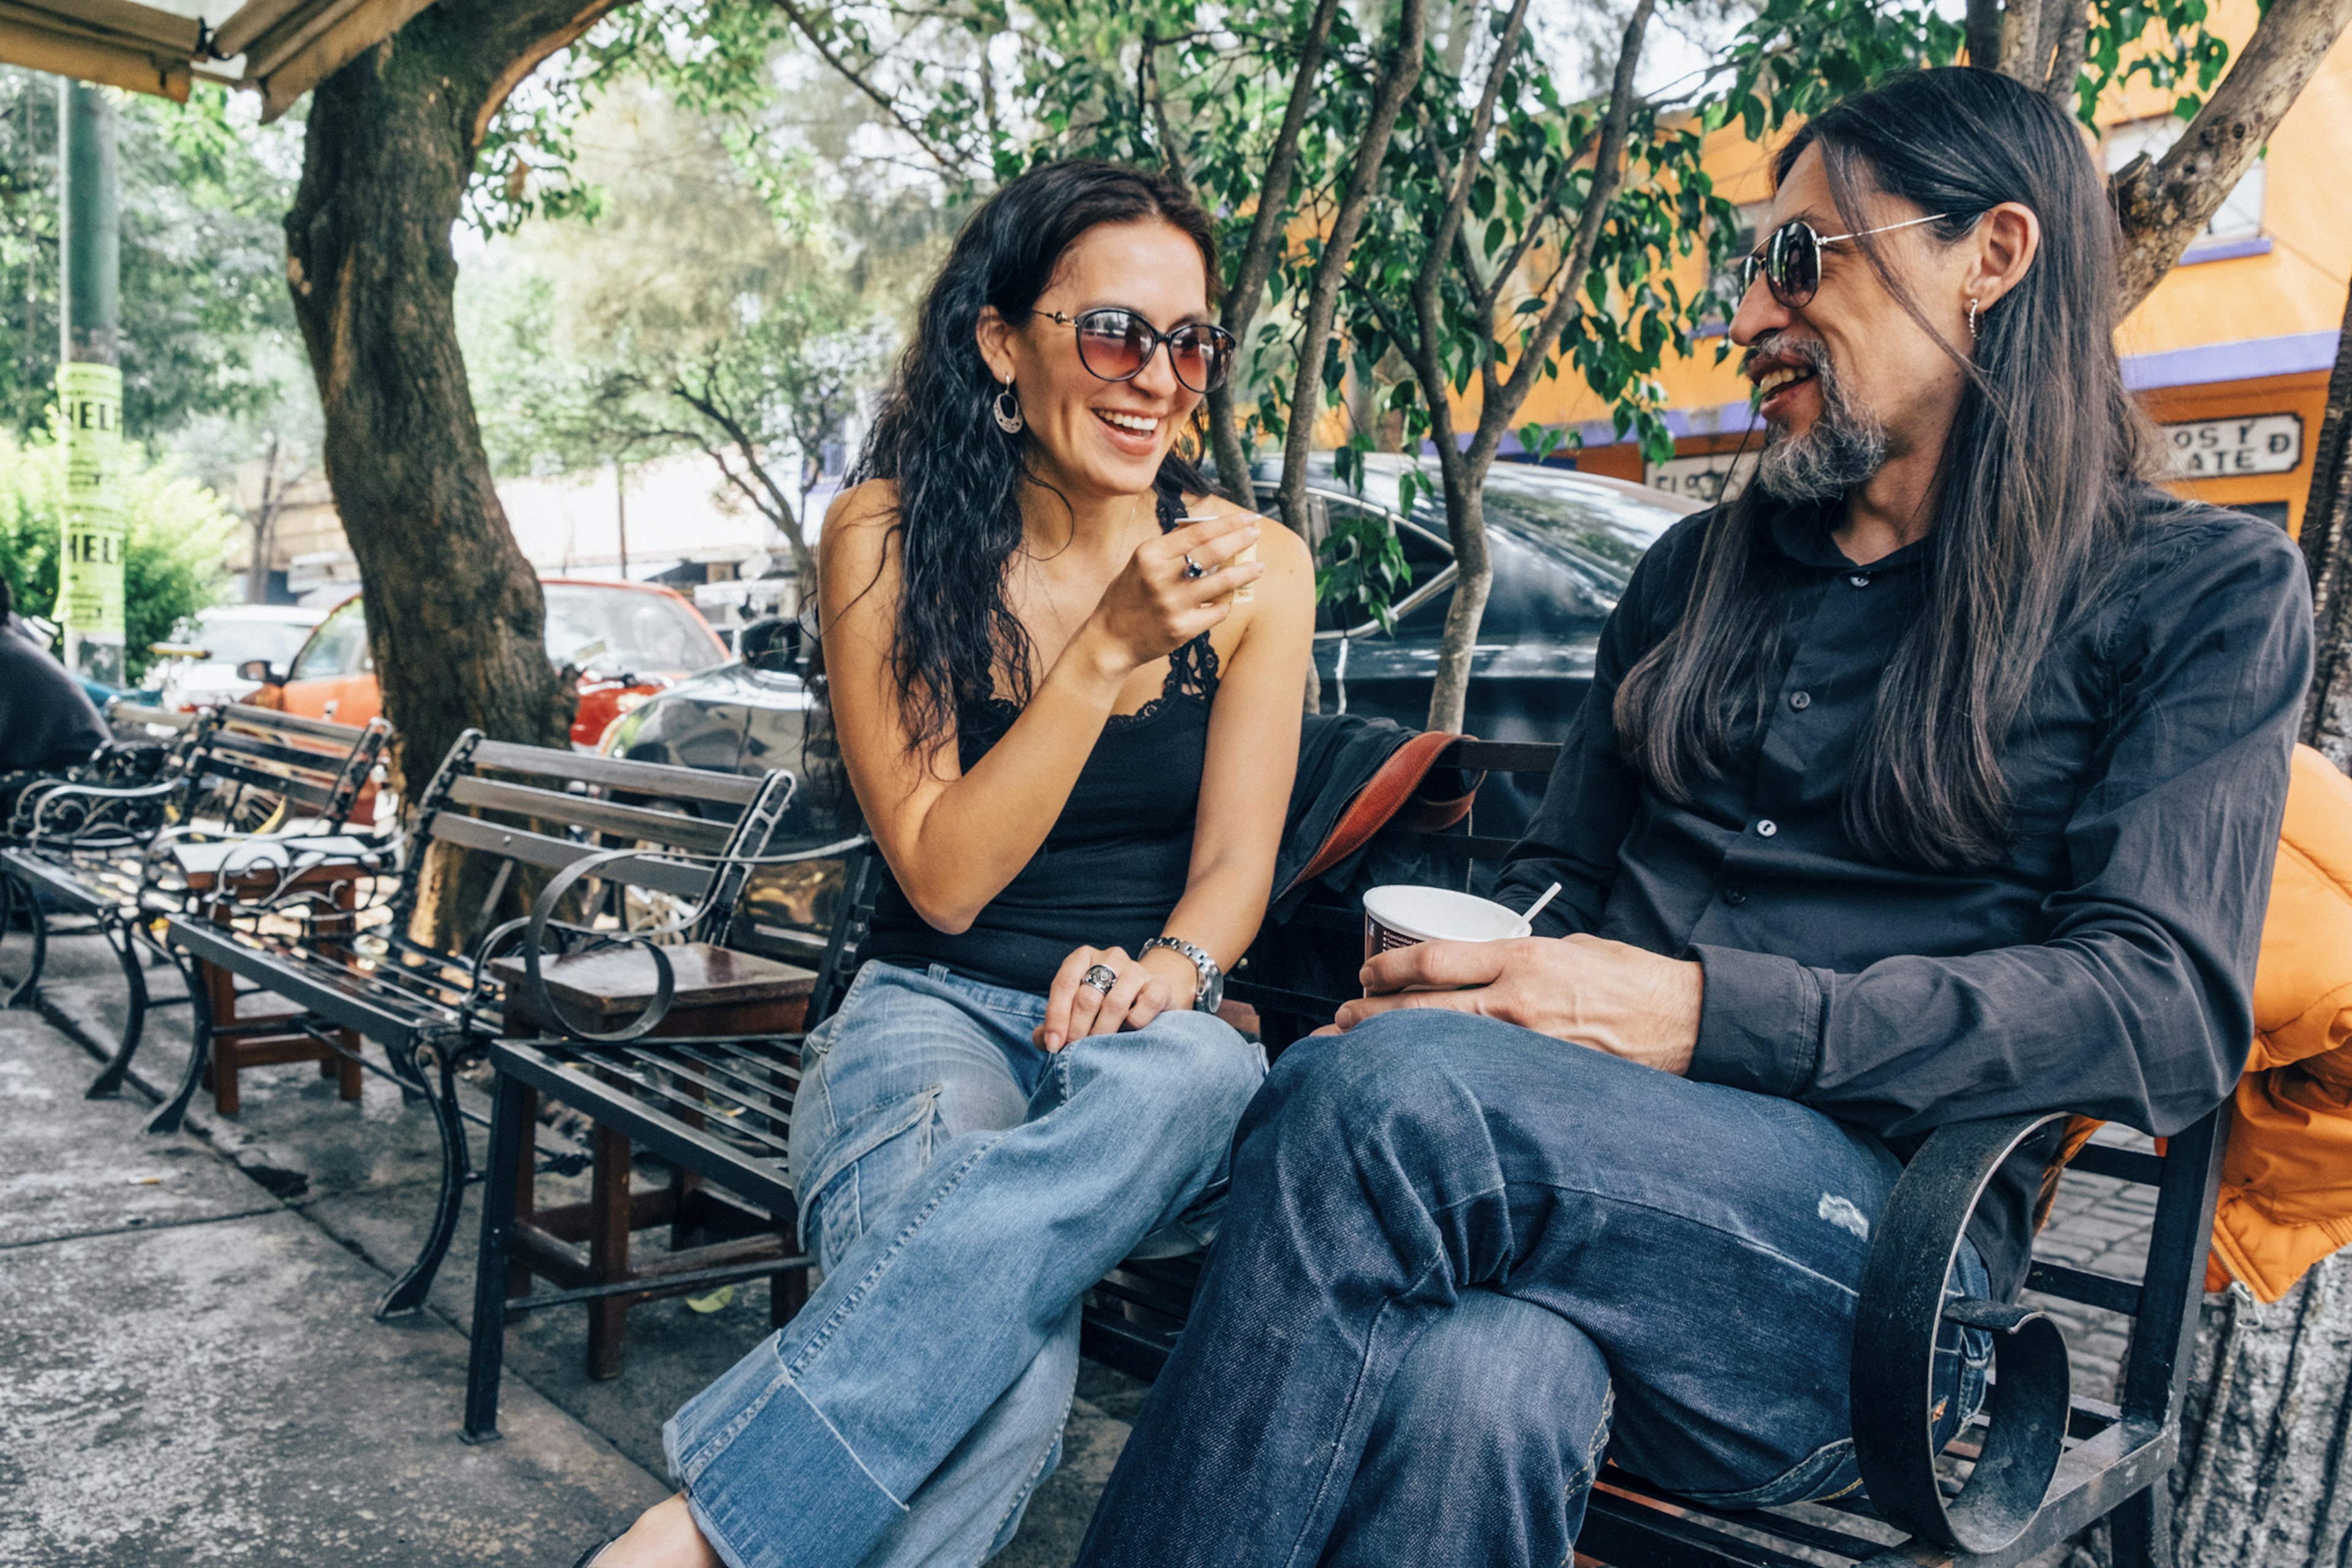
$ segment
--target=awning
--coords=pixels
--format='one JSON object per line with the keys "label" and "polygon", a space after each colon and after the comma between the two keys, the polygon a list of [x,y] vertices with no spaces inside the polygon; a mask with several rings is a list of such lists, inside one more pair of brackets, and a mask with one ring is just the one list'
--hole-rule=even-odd
{"label": "awning", "polygon": [[275,119],[319,81],[394,32],[434,0],[215,0],[219,16],[179,14],[196,9],[184,1],[169,8],[131,0],[0,0],[0,62],[185,101],[192,79],[199,77],[256,90],[263,97],[265,120]]}

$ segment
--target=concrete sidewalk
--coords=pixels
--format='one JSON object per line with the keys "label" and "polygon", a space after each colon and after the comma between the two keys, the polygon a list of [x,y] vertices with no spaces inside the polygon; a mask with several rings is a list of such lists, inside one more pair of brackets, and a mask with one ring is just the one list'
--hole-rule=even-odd
{"label": "concrete sidewalk", "polygon": [[[566,1568],[582,1549],[667,1493],[659,1424],[768,1331],[765,1286],[740,1287],[726,1308],[703,1315],[673,1299],[631,1313],[627,1372],[612,1383],[585,1376],[585,1313],[564,1309],[522,1318],[509,1332],[499,1443],[471,1448],[458,1440],[478,1210],[471,1203],[425,1314],[398,1324],[375,1322],[373,1306],[421,1246],[437,1182],[437,1147],[429,1113],[374,1074],[353,1106],[309,1064],[247,1070],[241,1115],[219,1120],[201,1095],[184,1134],[154,1139],[141,1132],[157,1092],[176,1085],[186,1059],[185,1008],[152,1014],[131,1090],[113,1101],[81,1098],[121,1019],[121,974],[93,938],[56,942],[38,1011],[0,1012],[0,1562],[13,1568],[249,1562],[406,1565],[494,1563]],[[1143,1391],[1137,1384],[1089,1365],[1057,1474],[1040,1489],[1005,1568],[1059,1568],[1070,1561]],[[584,1178],[542,1177],[543,1203],[585,1196]],[[159,997],[180,991],[167,967],[149,972]]]}

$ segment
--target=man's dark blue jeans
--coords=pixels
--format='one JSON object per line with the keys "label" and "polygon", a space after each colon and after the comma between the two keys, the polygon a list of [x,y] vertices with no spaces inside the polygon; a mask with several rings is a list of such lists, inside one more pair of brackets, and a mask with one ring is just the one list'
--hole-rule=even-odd
{"label": "man's dark blue jeans", "polygon": [[[1187,1328],[1118,1463],[1080,1556],[1087,1568],[1562,1564],[1603,1454],[1632,1472],[1710,1504],[1749,1507],[1836,1496],[1858,1486],[1849,1432],[1848,1366],[1856,1295],[1873,1226],[1901,1170],[1876,1138],[1790,1101],[1687,1080],[1489,1019],[1433,1009],[1385,1014],[1343,1035],[1303,1041],[1281,1058],[1241,1124],[1224,1226]],[[1989,1344],[1975,1330],[1948,1341],[1936,1363],[1945,1438],[1980,1399]],[[1964,1243],[1954,1287],[1983,1294],[1982,1264]]]}

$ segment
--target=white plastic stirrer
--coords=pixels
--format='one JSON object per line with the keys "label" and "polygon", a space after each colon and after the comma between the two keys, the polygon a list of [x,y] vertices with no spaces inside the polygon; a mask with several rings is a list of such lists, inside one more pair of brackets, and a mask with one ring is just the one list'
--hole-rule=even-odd
{"label": "white plastic stirrer", "polygon": [[1536,917],[1561,889],[1561,884],[1555,880],[1524,913],[1522,917],[1531,927]]}

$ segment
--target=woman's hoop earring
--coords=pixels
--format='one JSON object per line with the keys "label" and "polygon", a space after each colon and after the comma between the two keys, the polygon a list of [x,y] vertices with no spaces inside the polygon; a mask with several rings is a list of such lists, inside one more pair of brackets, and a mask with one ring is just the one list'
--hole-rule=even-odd
{"label": "woman's hoop earring", "polygon": [[993,402],[993,417],[999,427],[1008,435],[1020,433],[1024,429],[1025,421],[1013,392],[1011,383],[1007,383]]}
{"label": "woman's hoop earring", "polygon": [[1978,318],[1980,303],[1975,297],[1970,297],[1969,303],[1967,323],[1972,341],[1979,337]]}

